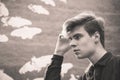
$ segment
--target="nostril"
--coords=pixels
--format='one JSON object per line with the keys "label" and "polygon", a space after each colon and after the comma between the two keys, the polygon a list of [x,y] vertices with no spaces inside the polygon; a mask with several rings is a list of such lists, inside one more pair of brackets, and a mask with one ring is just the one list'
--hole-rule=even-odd
{"label": "nostril", "polygon": [[72,47],[76,47],[76,45],[71,45]]}

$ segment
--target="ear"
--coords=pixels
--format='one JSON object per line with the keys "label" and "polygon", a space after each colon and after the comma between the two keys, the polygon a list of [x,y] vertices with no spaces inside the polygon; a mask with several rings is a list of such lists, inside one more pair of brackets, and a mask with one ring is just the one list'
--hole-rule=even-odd
{"label": "ear", "polygon": [[93,37],[95,44],[97,44],[100,40],[100,35],[98,31],[97,31],[93,34],[92,38]]}

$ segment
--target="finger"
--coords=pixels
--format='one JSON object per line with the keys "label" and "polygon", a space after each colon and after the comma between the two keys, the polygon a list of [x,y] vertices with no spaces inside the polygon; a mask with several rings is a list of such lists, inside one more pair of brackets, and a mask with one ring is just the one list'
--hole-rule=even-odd
{"label": "finger", "polygon": [[59,34],[58,40],[66,42],[70,41],[67,39],[69,38],[66,38],[63,34]]}
{"label": "finger", "polygon": [[58,38],[60,39],[63,39],[65,37],[61,34],[60,33]]}
{"label": "finger", "polygon": [[58,36],[61,38],[59,39],[64,39],[64,36],[62,35]]}

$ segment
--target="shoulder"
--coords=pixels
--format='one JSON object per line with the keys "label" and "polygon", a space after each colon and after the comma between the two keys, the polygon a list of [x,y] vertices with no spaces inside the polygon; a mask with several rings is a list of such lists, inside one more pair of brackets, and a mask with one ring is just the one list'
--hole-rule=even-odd
{"label": "shoulder", "polygon": [[113,59],[115,63],[119,64],[120,67],[120,55],[113,55]]}
{"label": "shoulder", "polygon": [[113,55],[113,57],[116,61],[120,61],[120,55]]}

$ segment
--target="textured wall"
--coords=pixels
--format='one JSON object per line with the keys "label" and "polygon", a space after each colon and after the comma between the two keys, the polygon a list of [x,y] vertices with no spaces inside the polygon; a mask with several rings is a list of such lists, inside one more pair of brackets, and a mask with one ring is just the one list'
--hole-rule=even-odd
{"label": "textured wall", "polygon": [[[95,12],[96,14],[101,16],[105,18],[106,23],[105,25],[106,41],[105,46],[106,44],[106,49],[114,53],[115,54],[120,54],[120,45],[119,47],[120,41],[120,35],[119,37],[120,31],[120,5],[120,1],[118,0],[68,0],[67,3],[64,3],[58,0],[54,0],[56,5],[57,6],[54,6],[48,5],[43,2],[39,0],[1,0],[1,2],[3,2],[5,4],[9,11],[9,17],[18,16],[25,18],[31,21],[32,23],[33,24],[28,26],[31,27],[36,27],[42,29],[42,33],[40,34],[35,35],[32,39],[24,39],[24,40],[20,38],[11,36],[10,33],[14,30],[19,28],[17,28],[9,26],[3,26],[3,24],[4,23],[0,22],[0,34],[4,34],[10,39],[6,42],[1,42],[0,45],[0,68],[3,69],[4,69],[5,73],[6,73],[12,77],[16,80],[26,80],[28,76],[29,78],[30,76],[31,80],[35,77],[39,77],[38,76],[42,77],[43,75],[44,70],[38,74],[36,76],[36,72],[34,73],[28,73],[25,75],[20,75],[18,72],[18,71],[26,62],[30,60],[32,56],[35,56],[40,57],[44,55],[49,55],[53,53],[57,37],[57,36],[61,30],[61,27],[63,23],[66,19],[70,18],[80,13],[81,11],[86,10],[91,10]],[[65,56],[65,62],[70,62],[74,64],[75,65],[72,70],[69,71],[69,74],[73,73],[74,74],[82,74],[88,63],[87,60],[76,60],[71,51],[70,53],[69,51],[68,55]],[[41,5],[48,10],[50,14],[48,15],[34,13],[30,10],[28,9],[28,5],[30,4],[34,4]],[[67,75],[64,75],[66,76],[65,78],[66,80],[71,76]],[[2,18],[1,16],[0,19]]]}

